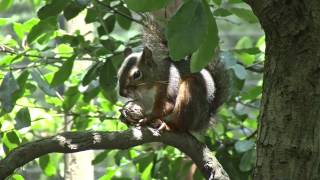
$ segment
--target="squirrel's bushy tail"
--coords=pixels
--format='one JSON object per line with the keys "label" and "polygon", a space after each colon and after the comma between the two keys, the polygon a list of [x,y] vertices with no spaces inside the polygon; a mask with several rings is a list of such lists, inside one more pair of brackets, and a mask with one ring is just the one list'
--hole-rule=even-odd
{"label": "squirrel's bushy tail", "polygon": [[214,80],[215,86],[215,92],[212,107],[212,114],[215,114],[218,108],[228,99],[229,91],[230,76],[226,68],[224,63],[220,60],[219,55],[219,50],[216,50],[216,57],[209,63],[207,68],[210,72],[211,73]]}

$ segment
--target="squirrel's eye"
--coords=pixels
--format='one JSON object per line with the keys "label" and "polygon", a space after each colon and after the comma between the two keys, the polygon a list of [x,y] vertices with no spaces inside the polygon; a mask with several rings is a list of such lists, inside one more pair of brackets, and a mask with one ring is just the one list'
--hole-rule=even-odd
{"label": "squirrel's eye", "polygon": [[142,76],[142,72],[138,70],[134,72],[133,77],[134,80],[138,80],[141,79]]}

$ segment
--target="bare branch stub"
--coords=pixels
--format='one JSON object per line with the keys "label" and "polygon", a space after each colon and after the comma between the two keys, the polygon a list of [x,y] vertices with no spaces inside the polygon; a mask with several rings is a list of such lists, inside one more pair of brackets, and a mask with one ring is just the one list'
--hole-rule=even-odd
{"label": "bare branch stub", "polygon": [[92,150],[103,149],[125,149],[151,142],[160,142],[177,148],[188,155],[195,163],[206,179],[221,180],[229,180],[229,177],[218,161],[213,155],[205,144],[199,142],[191,135],[184,133],[175,133],[166,131],[156,135],[151,128],[133,128],[125,131],[117,132],[104,132],[98,131],[76,132],[64,132],[51,137],[42,139],[24,144],[10,152],[5,158],[0,161],[0,179],[4,179],[11,175],[14,171],[16,169],[37,158],[50,153],[70,153],[94,149]]}

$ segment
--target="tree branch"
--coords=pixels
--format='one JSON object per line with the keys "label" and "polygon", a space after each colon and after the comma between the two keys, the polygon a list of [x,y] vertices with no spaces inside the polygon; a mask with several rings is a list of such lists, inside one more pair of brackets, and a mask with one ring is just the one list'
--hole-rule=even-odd
{"label": "tree branch", "polygon": [[160,142],[177,148],[189,156],[195,163],[206,179],[217,180],[229,180],[229,177],[218,161],[213,155],[205,144],[199,142],[191,135],[183,133],[164,132],[160,134],[155,133],[154,130],[147,128],[133,128],[128,130],[120,132],[103,132],[99,131],[79,132],[64,132],[51,137],[42,139],[24,144],[10,152],[4,159],[0,161],[0,179],[4,179],[13,173],[14,170],[37,158],[49,153],[71,153],[93,149],[125,149],[151,142]]}

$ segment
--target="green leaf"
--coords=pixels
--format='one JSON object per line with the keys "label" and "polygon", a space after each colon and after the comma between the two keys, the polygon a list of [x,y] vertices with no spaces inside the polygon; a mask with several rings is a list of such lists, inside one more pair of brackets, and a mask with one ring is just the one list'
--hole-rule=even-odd
{"label": "green leaf", "polygon": [[140,172],[144,172],[147,168],[153,161],[154,157],[154,153],[145,153],[147,154],[143,154],[137,157],[133,160],[134,164],[136,164],[136,167],[137,165]]}
{"label": "green leaf", "polygon": [[257,87],[252,88],[247,91],[246,91],[241,95],[241,99],[244,100],[253,100],[257,98],[257,97],[261,95],[262,91],[262,87],[261,86],[257,86]]}
{"label": "green leaf", "polygon": [[33,18],[29,20],[24,23],[23,22],[23,27],[25,31],[25,32],[29,32],[32,28],[33,27],[39,23],[40,21],[40,20],[36,18]]}
{"label": "green leaf", "polygon": [[215,10],[213,14],[215,16],[226,17],[232,15],[232,13],[226,9],[222,8],[219,8]]}
{"label": "green leaf", "polygon": [[6,112],[11,112],[14,106],[13,98],[12,97],[13,93],[19,90],[19,86],[16,80],[11,72],[10,72],[5,75],[5,76],[0,87],[0,100],[2,109]]}
{"label": "green leaf", "polygon": [[108,31],[108,33],[111,33],[114,29],[116,20],[116,16],[115,15],[111,15],[107,17],[104,21],[106,27]]}
{"label": "green leaf", "polygon": [[10,178],[13,180],[24,180],[24,177],[21,175],[17,174],[13,174]]}
{"label": "green leaf", "polygon": [[220,54],[220,59],[225,65],[227,69],[231,69],[233,66],[237,64],[237,60],[234,57],[232,53],[226,51],[222,51]]}
{"label": "green leaf", "polygon": [[192,53],[199,48],[205,37],[207,36],[208,24],[206,11],[202,1],[198,0],[189,0],[181,6],[181,7],[177,12],[170,20],[168,23],[166,34],[168,40],[168,44],[170,52],[170,56],[175,60],[179,60]]}
{"label": "green leaf", "polygon": [[31,126],[31,119],[30,115],[29,110],[28,108],[24,108],[20,109],[16,115],[15,119],[16,123],[15,125],[15,129],[19,130],[20,129]]}
{"label": "green leaf", "polygon": [[0,18],[0,27],[3,26],[7,25],[8,21],[6,18]]}
{"label": "green leaf", "polygon": [[4,134],[3,138],[3,142],[4,144],[8,149],[10,151],[15,148],[19,146],[20,142],[20,140],[18,136],[15,131],[11,131],[9,132]]}
{"label": "green leaf", "polygon": [[255,55],[261,53],[260,49],[258,48],[246,48],[242,49],[235,49],[234,52],[239,53],[246,53],[251,55]]}
{"label": "green leaf", "polygon": [[258,21],[257,17],[253,14],[252,10],[241,8],[230,8],[229,11],[237,16],[242,19],[250,23],[257,23]]}
{"label": "green leaf", "polygon": [[125,2],[128,6],[131,9],[135,11],[144,12],[149,11],[153,11],[159,9],[160,9],[166,6],[170,0],[125,0]]}
{"label": "green leaf", "polygon": [[106,167],[106,171],[105,175],[104,175],[97,180],[109,180],[113,179],[113,178],[115,175],[118,169],[114,167],[108,167],[107,169]]}
{"label": "green leaf", "polygon": [[0,3],[0,11],[4,11],[10,8],[13,4],[14,0],[1,0]]}
{"label": "green leaf", "polygon": [[24,71],[23,71],[17,79],[17,82],[19,86],[19,90],[15,91],[13,94],[13,102],[15,102],[21,97],[22,97],[25,91],[25,85],[27,81],[29,76],[29,72],[26,70]]}
{"label": "green leaf", "polygon": [[87,24],[95,22],[97,20],[98,14],[97,10],[94,8],[88,8],[87,11],[86,18],[85,16],[85,21]]}
{"label": "green leaf", "polygon": [[197,72],[207,66],[209,62],[213,60],[214,54],[219,42],[218,31],[216,22],[212,15],[209,7],[205,0],[204,2],[205,6],[206,13],[208,17],[208,33],[203,43],[197,51],[193,54],[190,65],[191,65],[191,72]]}
{"label": "green leaf", "polygon": [[31,75],[33,79],[37,84],[40,89],[46,94],[53,97],[56,97],[56,91],[49,86],[49,85],[46,81],[41,78],[41,74],[34,70],[31,70]]}
{"label": "green leaf", "polygon": [[87,103],[88,103],[99,94],[100,90],[100,89],[99,85],[98,87],[90,88],[85,92],[83,94],[83,101]]}
{"label": "green leaf", "polygon": [[50,2],[52,3],[46,5],[39,9],[38,13],[37,13],[39,18],[41,19],[45,19],[54,16],[58,17],[56,16],[69,4],[70,0],[54,0]]}
{"label": "green leaf", "polygon": [[223,0],[212,0],[215,4],[220,5],[221,5],[222,1]]}
{"label": "green leaf", "polygon": [[24,36],[24,26],[22,24],[18,23],[14,23],[13,25],[13,29],[16,34],[20,40],[22,40]]}
{"label": "green leaf", "polygon": [[42,170],[46,176],[51,176],[55,175],[57,170],[55,166],[51,160],[50,161],[50,156],[48,155],[44,155],[39,158],[39,164]]}
{"label": "green leaf", "polygon": [[231,68],[234,70],[235,74],[238,78],[242,80],[246,79],[247,75],[247,72],[244,67],[238,64],[235,65]]}
{"label": "green leaf", "polygon": [[64,10],[63,14],[66,19],[69,20],[77,16],[81,11],[85,9],[86,6],[84,6],[80,4],[76,1],[76,2],[73,1],[69,3]]}
{"label": "green leaf", "polygon": [[98,63],[93,64],[88,71],[84,77],[82,81],[82,85],[85,86],[87,86],[89,83],[97,78],[99,74],[99,67],[100,69],[103,64],[100,62],[96,62]]}
{"label": "green leaf", "polygon": [[234,4],[237,3],[243,3],[243,1],[241,0],[229,0],[229,2]]}
{"label": "green leaf", "polygon": [[128,8],[127,8],[123,6],[118,6],[116,7],[117,11],[118,11],[125,15],[128,16],[127,17],[122,16],[123,15],[116,14],[116,18],[118,23],[120,27],[126,30],[128,30],[131,26],[132,21],[131,20],[127,18],[128,17],[133,18],[132,17],[132,15]]}
{"label": "green leaf", "polygon": [[241,141],[237,141],[235,145],[235,150],[240,153],[246,152],[247,151],[253,148],[254,148],[255,144],[253,141],[245,140]]}
{"label": "green leaf", "polygon": [[142,172],[141,177],[142,180],[147,180],[151,179],[151,173],[153,165],[153,163],[152,163],[148,164],[148,165],[144,171]]}
{"label": "green leaf", "polygon": [[114,90],[117,84],[117,72],[113,65],[111,60],[107,60],[100,69],[99,76],[99,80],[101,88],[108,92]]}
{"label": "green leaf", "polygon": [[37,24],[33,26],[29,34],[28,33],[27,42],[30,44],[38,38],[45,33],[47,33],[51,32],[55,30],[57,26],[57,19],[56,17],[52,17],[44,20],[42,20]]}
{"label": "green leaf", "polygon": [[242,156],[240,161],[239,168],[242,172],[246,172],[251,170],[253,168],[255,161],[256,157],[255,153],[256,154],[254,150],[250,150],[243,154],[243,156]]}
{"label": "green leaf", "polygon": [[50,85],[52,87],[56,87],[64,83],[68,79],[72,72],[74,61],[76,57],[75,55],[67,59],[67,61],[65,61],[60,69],[55,73],[52,81]]}
{"label": "green leaf", "polygon": [[56,47],[55,51],[56,50],[58,55],[60,56],[58,57],[70,58],[74,53],[74,49],[72,47],[71,48],[69,44],[60,44]]}
{"label": "green leaf", "polygon": [[97,155],[96,156],[92,161],[91,164],[94,165],[95,165],[104,161],[107,157],[110,151],[111,150],[105,150],[107,151],[102,151],[104,152],[100,153]]}
{"label": "green leaf", "polygon": [[80,96],[80,93],[78,89],[78,86],[71,86],[73,87],[69,87],[65,94],[65,98],[63,104],[63,109],[67,112],[75,105],[78,100]]}

